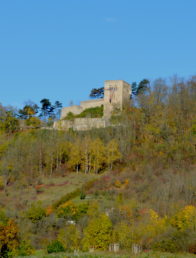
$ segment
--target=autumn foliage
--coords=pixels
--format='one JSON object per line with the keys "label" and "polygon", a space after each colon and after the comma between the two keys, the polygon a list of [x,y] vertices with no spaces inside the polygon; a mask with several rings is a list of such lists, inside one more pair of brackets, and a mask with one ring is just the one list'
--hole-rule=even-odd
{"label": "autumn foliage", "polygon": [[[169,85],[167,81],[160,79],[156,80],[144,90],[132,96],[131,105],[126,109],[112,114],[110,127],[82,132],[39,129],[42,124],[34,111],[28,107],[24,110],[22,119],[31,124],[25,130],[20,128],[18,118],[11,112],[0,106],[0,194],[2,203],[9,216],[5,216],[0,210],[0,256],[13,255],[20,251],[31,250],[31,245],[36,249],[43,249],[49,252],[64,250],[68,252],[79,250],[89,251],[89,249],[102,250],[108,250],[110,244],[118,243],[121,250],[126,250],[130,253],[132,246],[137,245],[146,250],[150,249],[167,252],[195,252],[196,226],[196,194],[195,165],[196,113],[196,78],[193,77],[186,81],[175,78]],[[29,198],[20,203],[14,202],[15,211],[10,209],[10,200],[15,198],[15,194],[22,192],[18,198],[23,199],[23,188]],[[50,103],[45,99],[43,103],[42,114],[43,120],[52,116]],[[73,182],[77,178],[89,178],[88,183],[79,180],[74,183],[71,189],[68,181],[63,179],[69,175],[73,176]],[[55,189],[51,200],[44,194],[45,189]],[[54,192],[68,189],[70,189],[57,197]],[[55,183],[56,178],[64,180],[59,184]],[[29,188],[34,193],[29,195]]]}

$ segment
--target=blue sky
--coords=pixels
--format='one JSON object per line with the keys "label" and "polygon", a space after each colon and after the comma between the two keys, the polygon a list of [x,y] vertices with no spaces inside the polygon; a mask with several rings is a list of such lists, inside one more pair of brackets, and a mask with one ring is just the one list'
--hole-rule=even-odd
{"label": "blue sky", "polygon": [[87,100],[91,88],[103,86],[104,80],[123,79],[129,82],[138,81],[144,78],[154,79],[158,77],[169,77],[175,74],[186,78],[196,73],[196,0],[5,0],[0,2],[0,102],[4,105],[22,106],[26,101],[31,100],[38,103],[43,98],[48,98],[52,101],[59,100],[66,106],[72,101],[76,104],[81,100]]}

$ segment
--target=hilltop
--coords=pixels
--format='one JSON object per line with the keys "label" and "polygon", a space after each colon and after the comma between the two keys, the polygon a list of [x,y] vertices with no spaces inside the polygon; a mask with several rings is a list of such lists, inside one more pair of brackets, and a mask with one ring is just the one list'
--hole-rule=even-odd
{"label": "hilltop", "polygon": [[[47,130],[34,127],[29,129],[19,130],[17,126],[17,118],[6,112],[1,115],[0,154],[1,187],[0,198],[1,207],[0,214],[2,243],[1,248],[1,255],[6,258],[7,252],[31,254],[35,249],[42,249],[49,252],[62,251],[71,252],[75,250],[88,251],[92,249],[106,251],[113,243],[118,243],[120,247],[120,252],[130,253],[133,246],[147,250],[174,252],[195,252],[196,200],[195,161],[196,109],[196,83],[194,78],[186,82],[176,82],[169,88],[164,81],[159,80],[150,88],[132,97],[132,104],[118,112],[113,112],[110,118],[113,125],[106,128],[100,128],[84,131]],[[2,232],[10,232],[11,237],[7,239],[8,234]]]}

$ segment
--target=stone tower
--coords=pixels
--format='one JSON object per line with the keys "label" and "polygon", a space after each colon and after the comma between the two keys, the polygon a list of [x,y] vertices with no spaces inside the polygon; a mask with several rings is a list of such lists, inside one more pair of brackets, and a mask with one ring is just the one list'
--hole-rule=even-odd
{"label": "stone tower", "polygon": [[109,118],[111,115],[113,111],[118,110],[122,111],[123,108],[129,105],[130,105],[131,85],[126,82],[122,80],[107,80],[106,82],[105,80],[104,91],[104,116],[105,118]]}

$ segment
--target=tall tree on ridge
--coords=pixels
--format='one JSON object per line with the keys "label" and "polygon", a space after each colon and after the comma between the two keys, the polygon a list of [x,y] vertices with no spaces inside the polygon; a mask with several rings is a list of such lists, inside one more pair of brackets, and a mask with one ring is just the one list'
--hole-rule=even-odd
{"label": "tall tree on ridge", "polygon": [[42,104],[41,108],[41,112],[40,116],[44,118],[46,120],[50,117],[53,112],[54,108],[51,103],[49,99],[43,98],[45,99],[43,99],[39,102]]}
{"label": "tall tree on ridge", "polygon": [[94,88],[91,90],[90,97],[93,98],[103,98],[104,96],[104,87],[100,87],[102,88]]}

